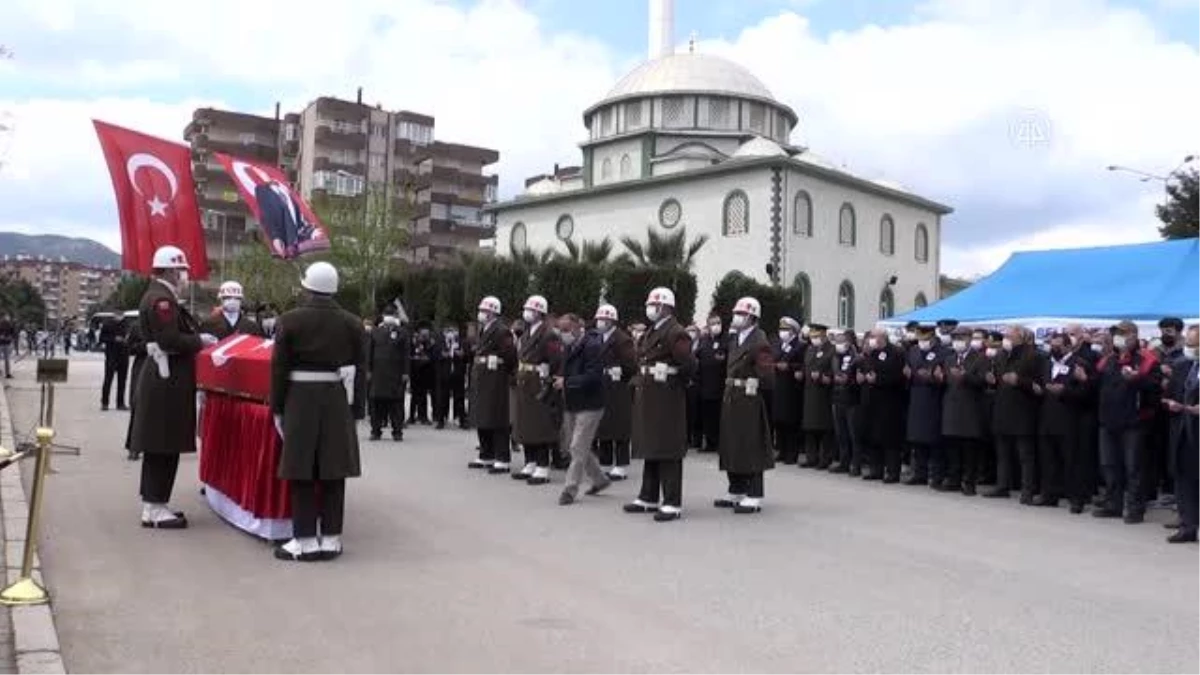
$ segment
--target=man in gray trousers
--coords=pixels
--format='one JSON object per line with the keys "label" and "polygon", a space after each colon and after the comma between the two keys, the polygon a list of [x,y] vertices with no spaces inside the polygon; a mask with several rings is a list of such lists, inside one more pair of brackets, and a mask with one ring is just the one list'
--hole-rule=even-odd
{"label": "man in gray trousers", "polygon": [[564,488],[559,500],[560,505],[569,505],[575,501],[580,485],[586,477],[591,486],[586,493],[594,496],[610,486],[611,482],[602,469],[596,456],[592,451],[593,440],[604,412],[604,371],[601,336],[594,331],[585,330],[582,320],[574,314],[566,314],[558,320],[561,342],[566,350],[562,375],[554,379],[553,386],[564,396],[564,413],[561,434],[561,446],[568,449],[571,459]]}

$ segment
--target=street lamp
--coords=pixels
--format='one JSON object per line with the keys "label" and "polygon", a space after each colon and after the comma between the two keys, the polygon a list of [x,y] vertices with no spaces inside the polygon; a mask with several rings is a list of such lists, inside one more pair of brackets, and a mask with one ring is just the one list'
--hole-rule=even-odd
{"label": "street lamp", "polygon": [[1165,184],[1182,168],[1196,159],[1196,155],[1188,154],[1176,168],[1164,175],[1159,175],[1150,173],[1133,168],[1119,165],[1109,165],[1105,168],[1109,171],[1114,171],[1130,173],[1141,177],[1139,182],[1147,182],[1151,180],[1156,180]]}

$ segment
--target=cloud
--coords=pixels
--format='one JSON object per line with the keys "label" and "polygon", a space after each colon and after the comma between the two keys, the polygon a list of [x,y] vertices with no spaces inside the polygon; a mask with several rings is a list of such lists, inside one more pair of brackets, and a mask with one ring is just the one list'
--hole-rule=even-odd
{"label": "cloud", "polygon": [[[1148,16],[1098,0],[1010,0],[931,0],[918,6],[907,23],[819,34],[803,15],[803,3],[720,40],[701,41],[697,49],[726,55],[751,69],[802,118],[794,139],[870,178],[889,178],[958,209],[945,223],[943,266],[954,273],[987,272],[1015,246],[1079,245],[1154,238],[1159,187],[1103,170],[1115,163],[1163,173],[1200,147],[1189,118],[1200,102],[1200,91],[1179,85],[1200,63],[1196,49],[1167,41]],[[178,139],[193,106],[215,102],[169,95],[183,85],[224,98],[239,108],[267,114],[277,99],[293,111],[320,94],[352,97],[360,85],[371,103],[435,114],[438,137],[500,149],[501,193],[512,194],[526,177],[557,163],[579,162],[576,144],[586,134],[579,115],[642,55],[616,53],[585,33],[550,32],[532,11],[537,2],[485,0],[465,8],[434,0],[362,0],[351,11],[299,12],[283,1],[214,0],[182,21],[177,7],[154,0],[130,0],[120,4],[58,0],[11,0],[0,4],[0,23],[12,29],[17,57],[0,74],[16,73],[23,82],[78,82],[82,92],[138,92],[143,98],[88,100],[86,95],[0,103],[0,107],[21,113],[11,162],[0,175],[0,225],[49,226],[53,217],[93,232],[116,230],[108,180],[87,119],[94,115]],[[627,18],[639,27],[642,15]]]}

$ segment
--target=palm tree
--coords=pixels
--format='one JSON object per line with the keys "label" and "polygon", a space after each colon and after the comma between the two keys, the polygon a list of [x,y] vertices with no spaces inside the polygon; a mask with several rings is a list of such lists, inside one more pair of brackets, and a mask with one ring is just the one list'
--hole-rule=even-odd
{"label": "palm tree", "polygon": [[627,250],[615,259],[613,263],[638,267],[657,267],[690,271],[694,264],[695,257],[709,240],[708,235],[701,235],[688,242],[686,234],[686,228],[682,227],[675,232],[661,233],[652,228],[647,229],[647,239],[645,243],[628,236],[621,237],[621,243]]}
{"label": "palm tree", "polygon": [[556,256],[555,252],[551,248],[544,249],[539,252],[527,247],[519,249],[510,243],[510,254],[513,260],[517,262],[532,271],[549,262]]}
{"label": "palm tree", "polygon": [[564,246],[567,250],[567,254],[559,256],[571,261],[601,268],[608,264],[614,248],[611,238],[606,237],[598,241],[585,240],[581,246],[570,240],[563,240]]}

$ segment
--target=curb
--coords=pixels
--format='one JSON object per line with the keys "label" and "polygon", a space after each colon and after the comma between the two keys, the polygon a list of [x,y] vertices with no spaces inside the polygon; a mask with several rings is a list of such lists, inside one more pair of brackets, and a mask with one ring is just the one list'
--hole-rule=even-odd
{"label": "curb", "polygon": [[[57,630],[51,604],[10,608],[15,658],[18,674],[63,674],[67,672],[62,658]],[[0,500],[2,504],[4,531],[4,557],[6,568],[6,584],[15,581],[20,572],[29,512],[28,498],[18,469],[0,472]],[[0,386],[0,445],[15,451],[15,440],[6,387]],[[35,555],[33,578],[44,585],[39,557]]]}

